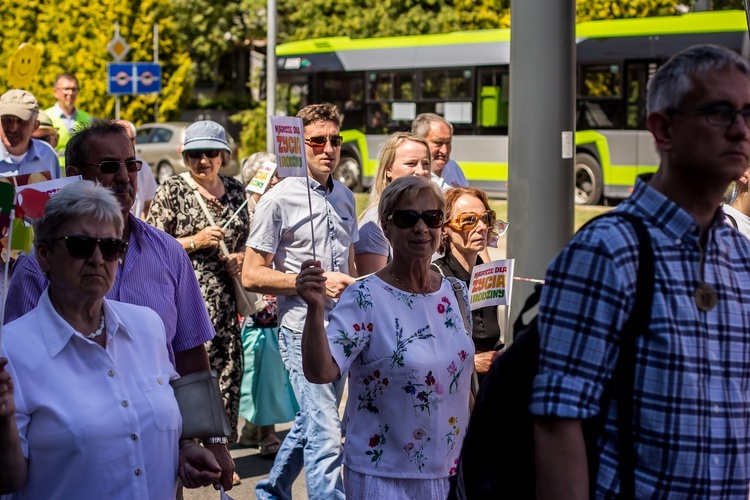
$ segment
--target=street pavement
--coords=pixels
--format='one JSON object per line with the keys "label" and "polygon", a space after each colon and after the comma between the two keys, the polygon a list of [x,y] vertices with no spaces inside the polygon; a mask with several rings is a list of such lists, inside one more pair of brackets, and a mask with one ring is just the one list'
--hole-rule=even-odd
{"label": "street pavement", "polygon": [[[235,500],[247,500],[255,498],[254,489],[258,481],[267,477],[273,464],[273,460],[261,458],[257,448],[245,448],[237,445],[230,451],[236,463],[236,469],[241,479],[241,484],[234,486],[232,490],[226,493]],[[214,500],[219,498],[219,492],[210,487],[190,490],[184,490],[184,500]],[[304,470],[293,484],[293,498],[302,500],[307,498],[307,493],[305,485]],[[504,237],[498,241],[498,248],[489,248],[490,257],[494,260],[505,258],[506,242]],[[292,424],[290,423],[277,425],[277,434],[282,442]],[[346,388],[340,409],[342,413],[346,402]],[[505,312],[502,306],[498,316],[503,319]],[[244,419],[240,418],[239,426],[240,430],[244,424]],[[505,325],[500,325],[503,330],[505,330]]]}

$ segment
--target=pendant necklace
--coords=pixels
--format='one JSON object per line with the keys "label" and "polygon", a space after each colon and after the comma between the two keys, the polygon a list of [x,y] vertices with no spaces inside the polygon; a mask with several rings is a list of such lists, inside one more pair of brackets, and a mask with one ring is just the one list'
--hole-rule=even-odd
{"label": "pendant necklace", "polygon": [[703,249],[701,249],[699,266],[700,266],[701,283],[695,291],[694,297],[697,307],[701,310],[707,312],[713,309],[718,304],[718,297],[714,288],[705,282],[704,255]]}

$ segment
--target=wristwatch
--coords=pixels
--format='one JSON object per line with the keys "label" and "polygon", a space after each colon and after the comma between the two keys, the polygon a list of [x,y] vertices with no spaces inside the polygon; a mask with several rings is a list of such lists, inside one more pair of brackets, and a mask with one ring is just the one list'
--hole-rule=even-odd
{"label": "wristwatch", "polygon": [[228,444],[228,438],[226,437],[210,437],[204,441],[208,444],[220,444],[224,445]]}
{"label": "wristwatch", "polygon": [[190,249],[195,251],[196,247],[193,236],[192,238],[191,236],[190,241]]}

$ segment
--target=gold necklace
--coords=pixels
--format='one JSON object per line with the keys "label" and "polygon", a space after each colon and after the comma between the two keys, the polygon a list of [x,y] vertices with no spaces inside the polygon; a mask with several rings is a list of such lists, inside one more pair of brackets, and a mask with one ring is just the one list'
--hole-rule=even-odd
{"label": "gold necklace", "polygon": [[[398,283],[402,286],[408,291],[413,294],[418,294],[418,292],[414,292],[411,288],[401,281],[393,272],[392,268],[389,265],[389,273],[396,281]],[[427,293],[432,285],[430,284],[425,292],[419,292],[422,294]]]}

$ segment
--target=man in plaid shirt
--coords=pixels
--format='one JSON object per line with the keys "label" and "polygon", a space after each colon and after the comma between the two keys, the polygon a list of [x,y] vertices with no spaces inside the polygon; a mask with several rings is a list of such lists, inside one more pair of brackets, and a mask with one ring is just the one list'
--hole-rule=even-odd
{"label": "man in plaid shirt", "polygon": [[[655,268],[653,305],[649,329],[636,337],[632,443],[635,451],[634,482],[636,498],[748,498],[750,472],[750,241],[724,223],[720,206],[727,184],[741,176],[750,162],[750,68],[745,60],[727,49],[706,45],[693,47],[673,57],[657,71],[648,84],[647,124],[661,157],[660,168],[648,183],[639,178],[632,196],[616,208],[642,217],[652,241]],[[535,418],[537,493],[540,498],[589,498],[589,477],[581,421],[598,414],[604,385],[610,380],[619,354],[622,328],[634,307],[639,246],[632,225],[617,216],[596,221],[574,237],[549,266],[539,312],[540,352],[539,373],[535,379],[530,409]],[[594,498],[614,498],[620,491],[617,415],[617,404],[613,402],[608,412],[605,430],[598,443],[599,463]]]}

